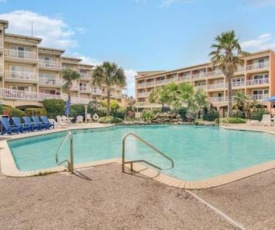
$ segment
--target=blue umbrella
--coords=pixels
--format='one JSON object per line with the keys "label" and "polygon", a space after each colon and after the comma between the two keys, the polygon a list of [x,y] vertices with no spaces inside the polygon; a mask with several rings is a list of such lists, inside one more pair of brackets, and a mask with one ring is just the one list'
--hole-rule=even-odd
{"label": "blue umbrella", "polygon": [[274,102],[275,102],[275,96],[272,96],[272,97],[265,99],[265,101]]}
{"label": "blue umbrella", "polygon": [[65,115],[68,117],[70,114],[70,102],[68,99],[66,102],[65,113]]}

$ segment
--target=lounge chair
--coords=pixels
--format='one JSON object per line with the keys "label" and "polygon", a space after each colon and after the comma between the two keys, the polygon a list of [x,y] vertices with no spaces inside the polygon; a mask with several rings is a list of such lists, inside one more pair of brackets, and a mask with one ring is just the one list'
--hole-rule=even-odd
{"label": "lounge chair", "polygon": [[263,114],[261,122],[262,125],[273,125],[273,123],[271,119],[271,115],[269,114]]}
{"label": "lounge chair", "polygon": [[82,115],[78,115],[76,118],[76,123],[83,123],[83,116]]}
{"label": "lounge chair", "polygon": [[53,127],[54,130],[54,123],[51,123],[46,116],[40,116],[40,118],[43,124],[45,124],[45,128],[48,129],[51,127]]}
{"label": "lounge chair", "polygon": [[25,116],[23,116],[24,124],[30,126],[30,130],[33,131],[36,129],[36,130],[40,130],[40,126],[39,125],[32,122],[30,118],[31,117]]}
{"label": "lounge chair", "polygon": [[46,125],[47,124],[45,124],[39,120],[38,116],[33,116],[31,117],[32,119],[34,124],[38,126],[39,128],[39,130],[44,129],[48,129]]}
{"label": "lounge chair", "polygon": [[12,117],[12,119],[14,126],[16,126],[19,130],[21,132],[28,131],[28,132],[32,130],[32,125],[30,124],[23,124],[21,123],[21,119],[18,117]]}
{"label": "lounge chair", "polygon": [[2,127],[1,134],[3,135],[7,133],[10,134],[14,133],[13,132],[18,134],[19,130],[19,128],[15,126],[13,126],[11,125],[8,118],[6,117],[2,117],[1,119]]}

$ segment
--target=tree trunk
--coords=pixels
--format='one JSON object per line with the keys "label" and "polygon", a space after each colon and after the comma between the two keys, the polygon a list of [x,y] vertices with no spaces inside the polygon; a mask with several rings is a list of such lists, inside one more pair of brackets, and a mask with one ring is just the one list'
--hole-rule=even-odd
{"label": "tree trunk", "polygon": [[111,115],[110,114],[110,90],[108,87],[107,92],[107,116]]}
{"label": "tree trunk", "polygon": [[232,115],[232,87],[231,76],[229,76],[227,77],[228,83],[228,110],[227,117],[231,117]]}

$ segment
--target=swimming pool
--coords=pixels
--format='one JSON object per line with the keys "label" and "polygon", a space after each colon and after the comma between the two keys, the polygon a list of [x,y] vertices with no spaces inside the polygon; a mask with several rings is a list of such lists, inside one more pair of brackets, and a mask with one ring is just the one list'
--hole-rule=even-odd
{"label": "swimming pool", "polygon": [[[149,142],[174,160],[175,166],[173,170],[163,172],[185,180],[195,181],[207,179],[272,160],[275,158],[275,137],[269,134],[253,132],[244,132],[231,130],[227,130],[216,127],[188,126],[179,126],[161,125],[159,126],[118,126],[101,129],[77,130],[72,131],[74,136],[74,141],[75,163],[90,162],[101,160],[121,157],[121,141],[123,136],[129,132],[133,132]],[[59,145],[66,133],[64,132],[58,132],[39,136],[7,141],[17,167],[21,171],[29,171],[56,167],[55,154]],[[126,158],[131,160],[140,159],[144,159],[149,161],[164,168],[170,167],[169,162],[157,155],[151,150],[140,142],[130,137],[126,144]],[[69,151],[69,145],[64,145],[59,156],[61,160],[67,158]]]}

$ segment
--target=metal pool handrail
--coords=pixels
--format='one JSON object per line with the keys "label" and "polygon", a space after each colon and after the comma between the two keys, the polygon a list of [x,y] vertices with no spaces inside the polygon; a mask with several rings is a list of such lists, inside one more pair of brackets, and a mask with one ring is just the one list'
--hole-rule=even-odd
{"label": "metal pool handrail", "polygon": [[[71,132],[69,131],[68,131],[66,136],[65,136],[58,149],[55,155],[56,163],[58,166],[66,162],[68,163],[68,171],[72,173],[74,173],[74,160],[73,143],[73,136]],[[64,161],[59,162],[58,155],[59,152],[61,148],[64,144],[69,136],[70,140],[70,159],[62,160]]]}
{"label": "metal pool handrail", "polygon": [[147,164],[159,170],[163,170],[163,169],[158,166],[155,165],[145,160],[141,160],[125,161],[125,144],[127,137],[132,136],[139,140],[141,142],[146,145],[160,155],[165,158],[169,161],[171,162],[171,167],[164,170],[167,170],[174,168],[174,161],[169,157],[162,152],[146,141],[141,138],[137,135],[133,133],[129,133],[125,135],[122,140],[122,172],[124,172],[124,171],[125,164],[130,164],[131,166],[131,171],[133,171],[133,163],[142,162]]}

